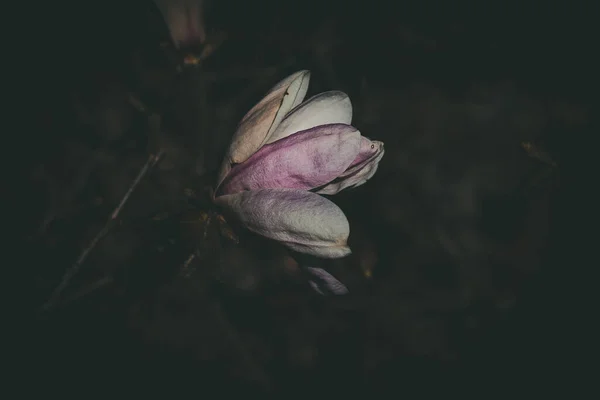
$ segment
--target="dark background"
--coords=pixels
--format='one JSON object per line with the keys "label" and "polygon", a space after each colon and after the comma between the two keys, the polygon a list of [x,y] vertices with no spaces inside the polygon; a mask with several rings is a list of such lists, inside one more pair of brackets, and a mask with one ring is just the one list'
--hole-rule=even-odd
{"label": "dark background", "polygon": [[[207,4],[205,20],[209,38],[221,38],[215,51],[199,66],[175,72],[182,55],[171,46],[161,46],[170,36],[152,1],[137,1],[44,5],[31,20],[36,41],[30,56],[41,62],[28,63],[30,124],[22,136],[28,150],[22,159],[24,216],[19,227],[27,241],[26,284],[18,302],[26,318],[25,353],[29,375],[50,393],[152,393],[159,388],[194,395],[273,393],[284,395],[406,393],[490,393],[524,386],[542,393],[571,382],[576,373],[580,353],[579,306],[570,300],[578,287],[570,253],[569,176],[578,147],[587,141],[592,113],[594,34],[593,12],[576,2],[481,2],[213,1]],[[206,194],[235,126],[247,110],[276,82],[298,69],[312,70],[309,95],[332,89],[346,90],[354,104],[354,123],[364,135],[385,142],[386,154],[375,177],[361,188],[332,197],[350,218],[352,257],[322,264],[350,288],[348,297],[322,297],[312,291],[294,261],[281,247],[233,227],[241,242],[236,245],[223,238]],[[64,274],[103,225],[152,151],[163,148],[167,155],[137,188],[107,236],[97,245],[51,310],[38,312]],[[149,116],[161,115],[161,134],[149,135]],[[132,96],[145,104],[145,113],[130,105]],[[199,255],[187,268],[181,265],[193,251]],[[210,213],[213,223],[206,225],[202,218]],[[528,153],[522,143],[534,144]]]}

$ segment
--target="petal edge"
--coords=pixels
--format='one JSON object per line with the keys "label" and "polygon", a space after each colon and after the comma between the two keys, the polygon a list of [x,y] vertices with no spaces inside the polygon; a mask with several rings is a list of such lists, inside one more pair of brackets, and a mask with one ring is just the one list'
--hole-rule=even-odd
{"label": "petal edge", "polygon": [[327,91],[314,96],[294,108],[284,117],[279,125],[268,138],[266,143],[272,143],[283,138],[287,137],[296,132],[312,128],[319,125],[338,124],[350,124],[352,119],[352,105],[348,95],[340,91]]}
{"label": "petal edge", "polygon": [[255,233],[280,242],[292,250],[325,258],[339,258],[350,254],[347,242],[350,230],[348,220],[340,208],[328,199],[311,192],[288,189],[263,189],[254,191],[246,191],[234,194],[217,197],[215,202],[237,218],[246,228]]}
{"label": "petal edge", "polygon": [[278,83],[243,117],[231,139],[231,143],[225,156],[218,176],[217,185],[223,180],[233,165],[245,161],[261,147],[288,111],[302,102],[308,89],[310,74],[309,70],[301,70],[289,76]]}

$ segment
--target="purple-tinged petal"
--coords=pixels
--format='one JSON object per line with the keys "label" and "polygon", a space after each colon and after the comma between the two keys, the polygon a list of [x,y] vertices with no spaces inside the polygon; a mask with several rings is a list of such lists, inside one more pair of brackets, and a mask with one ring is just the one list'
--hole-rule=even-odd
{"label": "purple-tinged petal", "polygon": [[274,86],[263,99],[252,108],[244,117],[238,126],[225,157],[219,173],[217,184],[219,184],[229,172],[233,164],[241,163],[245,161],[261,147],[283,118],[290,110],[302,102],[306,94],[310,77],[310,71],[303,70],[291,75]]}
{"label": "purple-tinged petal", "polygon": [[298,132],[274,143],[264,146],[246,161],[233,167],[216,192],[217,196],[225,194],[230,194],[246,190],[253,190],[271,188],[283,188],[307,190],[322,186],[336,178],[348,168],[359,152],[361,140],[360,132],[355,128],[349,125],[337,124],[319,126],[305,131]]}
{"label": "purple-tinged petal", "polygon": [[360,169],[379,154],[383,149],[383,143],[378,141],[372,141],[368,138],[363,136],[361,138],[361,143],[359,152],[357,156],[346,171],[339,177],[341,177],[353,174],[356,170]]}
{"label": "purple-tinged petal", "polygon": [[338,178],[315,191],[316,193],[328,195],[332,195],[337,193],[344,189],[356,187],[362,185],[372,177],[378,169],[378,165],[385,152],[383,143],[378,141],[372,141],[362,136],[361,145],[361,149],[359,154],[348,169],[341,174]]}
{"label": "purple-tinged petal", "polygon": [[235,194],[217,197],[214,201],[239,220],[246,228],[255,233],[280,242],[292,250],[311,255],[324,258],[341,258],[351,253],[347,243],[349,232],[349,224],[343,212],[331,201],[311,192],[287,189],[263,189],[261,190],[240,192]]}
{"label": "purple-tinged petal", "polygon": [[318,293],[322,295],[328,294],[343,295],[349,292],[346,286],[325,270],[321,268],[309,267],[304,267],[307,272],[315,277],[315,280],[308,281],[313,289]]}
{"label": "purple-tinged petal", "polygon": [[316,126],[328,124],[350,124],[352,119],[352,105],[350,99],[345,93],[338,91],[329,91],[317,95],[302,103],[289,112],[283,119],[275,131],[271,134],[266,143],[272,143],[288,136],[296,132],[312,128]]}
{"label": "purple-tinged petal", "polygon": [[203,0],[155,0],[156,3],[166,22],[174,44],[177,48],[187,46],[203,44],[206,39],[206,35],[202,19],[202,6]]}

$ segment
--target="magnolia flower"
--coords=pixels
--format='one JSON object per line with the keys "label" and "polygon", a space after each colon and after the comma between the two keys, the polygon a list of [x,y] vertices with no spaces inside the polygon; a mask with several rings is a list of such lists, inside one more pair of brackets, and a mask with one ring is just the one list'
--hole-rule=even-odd
{"label": "magnolia flower", "polygon": [[248,229],[263,236],[280,242],[292,250],[324,258],[340,258],[352,253],[347,244],[350,224],[341,209],[320,194],[333,195],[344,189],[361,185],[373,176],[384,153],[383,143],[366,138],[351,125],[352,107],[347,95],[338,91],[321,93],[304,102],[310,75],[309,71],[300,71],[279,82],[267,95],[244,116],[235,133],[220,170],[214,201],[232,214]]}
{"label": "magnolia flower", "polygon": [[166,22],[174,44],[177,48],[184,47],[190,47],[202,44],[206,39],[206,35],[203,23],[203,0],[155,0],[155,1]]}

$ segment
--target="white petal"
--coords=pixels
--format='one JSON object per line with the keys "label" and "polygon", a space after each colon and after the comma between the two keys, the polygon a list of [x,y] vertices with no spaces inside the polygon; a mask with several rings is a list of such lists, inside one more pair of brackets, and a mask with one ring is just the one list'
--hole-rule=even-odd
{"label": "white petal", "polygon": [[329,91],[314,96],[305,102],[299,105],[288,113],[276,129],[268,139],[266,143],[271,143],[288,136],[296,132],[312,128],[321,125],[339,123],[350,124],[352,119],[352,105],[350,99],[345,93],[338,91]]}
{"label": "white petal", "polygon": [[343,257],[351,253],[347,243],[349,232],[349,223],[343,212],[331,201],[311,192],[288,189],[260,189],[262,190],[240,192],[235,194],[216,197],[215,202],[223,207],[232,214],[249,230],[266,237],[280,242],[292,250],[311,255],[324,258],[338,258]]}
{"label": "white petal", "polygon": [[295,73],[286,78],[273,87],[264,98],[251,109],[244,117],[238,126],[222,164],[218,179],[217,186],[222,181],[231,168],[232,164],[240,163],[246,160],[262,146],[270,135],[277,127],[285,115],[293,108],[302,102],[306,94],[310,78],[310,71],[304,70]]}

